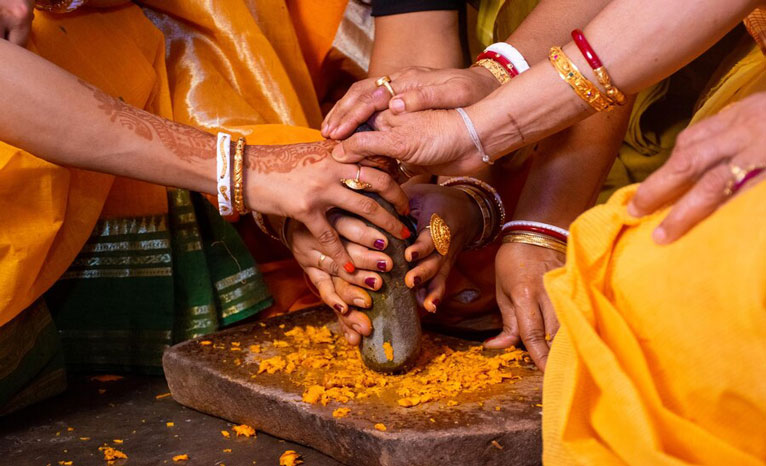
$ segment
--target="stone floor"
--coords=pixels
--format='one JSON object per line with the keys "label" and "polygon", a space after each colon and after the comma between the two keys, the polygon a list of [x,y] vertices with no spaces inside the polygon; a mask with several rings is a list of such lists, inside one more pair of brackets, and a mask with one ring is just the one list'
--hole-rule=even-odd
{"label": "stone floor", "polygon": [[[18,466],[58,466],[60,461],[72,461],[72,466],[105,465],[104,457],[97,447],[107,444],[125,453],[129,459],[116,461],[113,466],[132,465],[214,465],[219,466],[278,465],[280,455],[286,450],[294,450],[302,455],[306,466],[341,466],[338,462],[312,449],[276,438],[260,432],[256,438],[223,438],[221,430],[231,431],[231,423],[181,406],[170,397],[163,377],[132,377],[110,382],[100,382],[87,377],[72,377],[68,390],[61,395],[0,419],[0,464]],[[190,457],[187,462],[173,462],[172,456],[186,454]],[[123,440],[122,444],[115,444],[114,439]]]}

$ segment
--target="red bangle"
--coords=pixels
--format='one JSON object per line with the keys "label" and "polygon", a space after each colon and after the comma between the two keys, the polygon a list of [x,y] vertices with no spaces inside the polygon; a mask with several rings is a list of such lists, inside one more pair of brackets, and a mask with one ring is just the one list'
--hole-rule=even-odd
{"label": "red bangle", "polygon": [[562,242],[566,244],[568,238],[560,233],[550,229],[546,228],[527,225],[515,225],[507,228],[504,228],[502,233],[505,234],[515,231],[527,231],[539,233],[549,236]]}
{"label": "red bangle", "polygon": [[576,45],[590,66],[594,70],[603,66],[601,61],[585,37],[582,31],[577,28],[570,33]]}
{"label": "red bangle", "polygon": [[489,51],[485,51],[478,55],[476,61],[484,59],[489,59],[494,61],[501,65],[509,74],[512,77],[518,76],[518,72],[511,62],[507,58],[500,54],[496,52]]}

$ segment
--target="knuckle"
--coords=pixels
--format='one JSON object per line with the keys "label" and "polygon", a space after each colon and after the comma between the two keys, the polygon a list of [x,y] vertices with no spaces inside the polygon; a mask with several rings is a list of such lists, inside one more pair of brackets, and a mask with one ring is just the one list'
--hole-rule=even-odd
{"label": "knuckle", "polygon": [[361,200],[359,206],[361,212],[366,215],[371,215],[375,213],[379,209],[379,205],[373,200],[369,198],[364,198],[366,199]]}
{"label": "knuckle", "polygon": [[328,261],[328,268],[329,273],[333,276],[338,276],[339,274],[339,267],[336,261],[333,260],[329,260],[331,261]]}
{"label": "knuckle", "polygon": [[511,287],[511,294],[515,301],[525,304],[530,303],[533,299],[535,295],[535,291],[532,287],[527,284],[517,284]]}
{"label": "knuckle", "polygon": [[320,244],[326,246],[335,244],[336,239],[335,234],[330,230],[324,230],[318,235],[317,240]]}

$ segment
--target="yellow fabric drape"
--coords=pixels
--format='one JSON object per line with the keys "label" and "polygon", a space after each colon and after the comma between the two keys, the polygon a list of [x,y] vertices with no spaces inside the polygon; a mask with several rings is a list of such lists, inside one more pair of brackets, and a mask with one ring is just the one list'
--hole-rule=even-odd
{"label": "yellow fabric drape", "polygon": [[[30,49],[85,80],[139,108],[211,131],[222,129],[248,136],[249,144],[278,144],[319,140],[319,132],[303,127],[319,125],[320,113],[310,77],[284,0],[235,0],[224,2],[197,0],[152,0],[143,2],[144,9],[134,4],[108,9],[83,8],[71,14],[58,16],[36,11]],[[52,165],[16,148],[0,143],[0,284],[0,325],[5,324],[44,293],[64,272],[84,244],[101,213],[108,217],[161,213],[167,210],[163,187]]]}
{"label": "yellow fabric drape", "polygon": [[[543,454],[545,464],[631,464],[642,465],[713,464],[766,465],[766,328],[766,182],[762,182],[734,198],[673,245],[656,246],[650,235],[668,210],[638,220],[628,216],[625,207],[636,189],[635,185],[618,191],[607,204],[591,209],[572,224],[566,267],[546,274],[545,284],[562,326],[553,345],[544,382]],[[766,91],[766,59],[754,45],[748,54],[726,73],[694,116],[693,123],[717,112],[724,106],[755,92]]]}

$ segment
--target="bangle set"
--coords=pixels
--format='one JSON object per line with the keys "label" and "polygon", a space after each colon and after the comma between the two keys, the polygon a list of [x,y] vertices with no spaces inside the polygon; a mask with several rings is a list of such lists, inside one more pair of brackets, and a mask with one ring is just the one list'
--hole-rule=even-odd
{"label": "bangle set", "polygon": [[502,85],[510,81],[511,78],[515,77],[529,69],[529,65],[522,55],[516,48],[505,42],[499,42],[490,45],[478,56],[472,67],[482,67],[488,70],[497,80]]}
{"label": "bangle set", "polygon": [[502,199],[497,190],[487,183],[472,177],[454,177],[443,182],[440,186],[456,188],[467,194],[477,205],[482,214],[483,222],[482,232],[477,240],[468,246],[467,249],[476,249],[481,248],[495,241],[500,232],[506,216],[504,205]]}
{"label": "bangle set", "polygon": [[529,70],[529,65],[521,53],[514,47],[506,42],[498,42],[493,44],[492,44],[485,49],[485,52],[493,52],[503,57],[509,61],[517,75]]}
{"label": "bangle set", "polygon": [[549,54],[549,60],[562,79],[567,82],[579,97],[597,111],[607,111],[612,109],[614,105],[624,105],[626,96],[612,83],[611,78],[606,69],[580,29],[574,29],[571,34],[574,42],[595,74],[599,83],[604,89],[604,93],[592,82],[583,75],[560,47],[551,47]]}
{"label": "bangle set", "polygon": [[533,245],[550,249],[565,254],[569,232],[565,229],[541,222],[529,221],[519,220],[521,221],[511,221],[502,226],[503,238],[503,243],[520,243]]}

